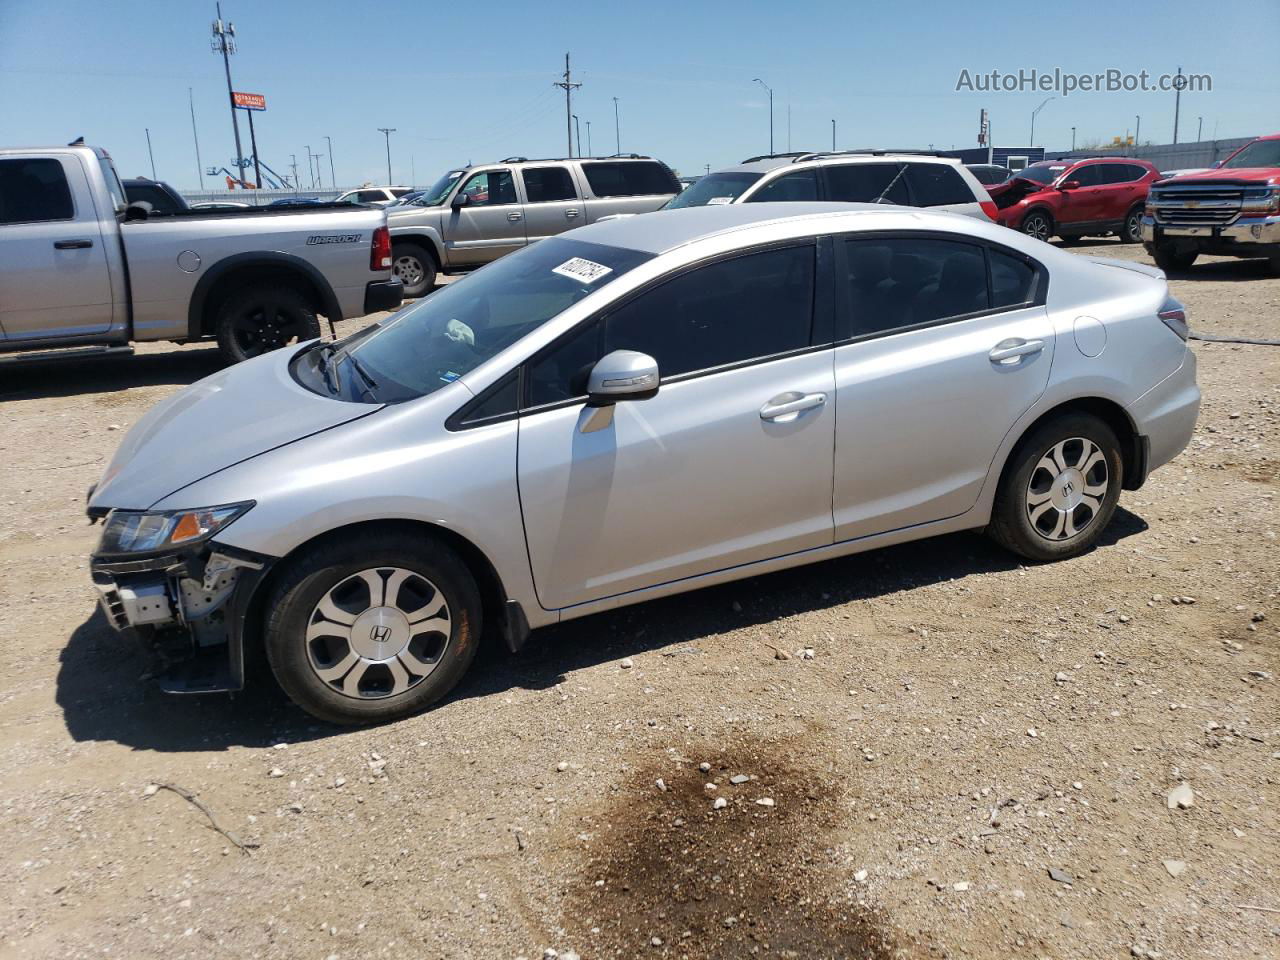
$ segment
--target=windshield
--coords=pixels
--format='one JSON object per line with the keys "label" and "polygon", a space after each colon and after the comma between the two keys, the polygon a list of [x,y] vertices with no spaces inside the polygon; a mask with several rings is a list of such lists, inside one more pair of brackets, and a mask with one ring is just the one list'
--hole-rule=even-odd
{"label": "windshield", "polygon": [[1043,184],[1049,184],[1067,168],[1065,166],[1031,165],[1013,174],[1013,177],[1019,177]]}
{"label": "windshield", "polygon": [[1222,168],[1271,168],[1280,167],[1280,140],[1259,140],[1245,146],[1234,156],[1222,164]]}
{"label": "windshield", "polygon": [[750,172],[726,172],[710,174],[701,178],[667,203],[663,209],[671,209],[732,203],[749,187],[760,179],[763,174]]}
{"label": "windshield", "polygon": [[[545,240],[507,256],[458,281],[450,283],[359,339],[343,353],[359,367],[356,376],[370,386],[364,395],[374,402],[397,402],[423,396],[457,380],[551,318],[652,257],[649,253],[556,237]],[[342,380],[351,380],[344,368]]]}
{"label": "windshield", "polygon": [[456,169],[447,172],[413,202],[419,205],[433,206],[440,205],[452,187],[466,170]]}

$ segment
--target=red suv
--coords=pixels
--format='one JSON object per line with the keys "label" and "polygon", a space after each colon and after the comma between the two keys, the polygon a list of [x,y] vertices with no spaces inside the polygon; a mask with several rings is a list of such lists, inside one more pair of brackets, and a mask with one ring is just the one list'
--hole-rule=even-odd
{"label": "red suv", "polygon": [[1134,158],[1100,158],[1069,161],[1043,161],[1028,166],[991,191],[997,207],[997,222],[1045,241],[1055,235],[1064,238],[1115,233],[1125,242],[1142,242],[1141,225],[1144,205],[1150,185],[1162,177],[1157,169],[1147,161]]}

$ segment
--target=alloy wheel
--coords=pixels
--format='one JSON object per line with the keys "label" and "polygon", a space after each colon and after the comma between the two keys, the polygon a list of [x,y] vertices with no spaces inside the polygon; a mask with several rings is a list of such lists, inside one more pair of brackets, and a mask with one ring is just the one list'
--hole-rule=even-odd
{"label": "alloy wheel", "polygon": [[1048,242],[1050,234],[1050,227],[1048,221],[1043,215],[1038,214],[1034,214],[1024,221],[1023,228],[1023,232],[1037,239]]}
{"label": "alloy wheel", "polygon": [[1099,446],[1087,438],[1077,437],[1060,441],[1042,455],[1032,471],[1025,497],[1027,517],[1032,528],[1042,537],[1051,541],[1067,540],[1081,533],[1091,525],[1100,513],[1108,490],[1109,474],[1106,456]]}
{"label": "alloy wheel", "polygon": [[336,692],[355,699],[380,699],[399,695],[416,686],[439,666],[449,645],[453,629],[449,606],[440,588],[419,574],[397,566],[366,569],[347,577],[327,591],[315,607],[308,622],[305,639],[308,660],[317,677]]}

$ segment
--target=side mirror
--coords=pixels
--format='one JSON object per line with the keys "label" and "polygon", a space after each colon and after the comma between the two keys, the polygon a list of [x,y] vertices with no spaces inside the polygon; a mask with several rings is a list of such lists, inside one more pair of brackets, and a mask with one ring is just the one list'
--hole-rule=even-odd
{"label": "side mirror", "polygon": [[467,205],[470,201],[470,197],[466,193],[458,192],[452,199],[450,204],[453,209],[457,209]]}
{"label": "side mirror", "polygon": [[1211,164],[1211,169],[1216,169],[1222,166],[1224,162],[1223,160],[1216,160]]}
{"label": "side mirror", "polygon": [[620,401],[649,399],[658,392],[660,380],[657,362],[649,355],[635,351],[625,350],[615,350],[598,361],[591,370],[587,384],[588,406],[608,406]]}
{"label": "side mirror", "polygon": [[1075,180],[1067,180],[1058,185],[1060,190],[1072,190],[1080,188],[1081,185],[1079,181]]}

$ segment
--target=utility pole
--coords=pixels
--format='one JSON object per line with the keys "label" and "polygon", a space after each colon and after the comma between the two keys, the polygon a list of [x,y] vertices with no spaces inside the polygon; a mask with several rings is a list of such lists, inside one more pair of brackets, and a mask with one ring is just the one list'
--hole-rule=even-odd
{"label": "utility pole", "polygon": [[328,155],[330,160],[331,178],[331,187],[336,189],[336,177],[334,173],[333,155],[331,137],[327,135],[323,138],[327,140],[328,150]]}
{"label": "utility pole", "polygon": [[[565,91],[566,115],[566,125],[568,142],[569,158],[574,156],[573,116],[571,106],[571,96],[573,90],[582,86],[580,82],[572,82],[570,66],[570,55],[567,51],[565,58],[565,70],[562,81],[553,82],[553,86],[561,88]],[[616,109],[616,97],[615,99],[615,111]]]}
{"label": "utility pole", "polygon": [[835,152],[837,148],[836,147],[836,120],[832,118],[831,122],[832,130],[832,151]]}
{"label": "utility pole", "polygon": [[318,189],[323,190],[322,168],[319,160],[326,156],[324,153],[315,153],[316,161],[316,168],[318,183]]}
{"label": "utility pole", "polygon": [[197,128],[195,118],[193,96],[191,87],[189,87],[189,103],[197,163],[200,188],[203,192],[204,187],[203,180],[203,168],[200,156]]}
{"label": "utility pole", "polygon": [[393,183],[389,142],[390,133],[395,132],[397,128],[377,128],[379,131],[384,133],[386,144],[386,152],[388,177],[387,184],[390,185]]}
{"label": "utility pole", "polygon": [[304,145],[304,148],[307,154],[309,175],[309,185],[308,189],[313,189],[315,184],[315,175],[312,163],[312,153],[309,145]]}
{"label": "utility pole", "polygon": [[293,175],[293,183],[292,185],[295,192],[297,192],[299,188],[299,183],[297,169],[298,166],[296,162],[296,154],[291,154],[291,167]]}
{"label": "utility pole", "polygon": [[1076,127],[1072,125],[1071,129],[1072,135],[1071,147],[1071,151],[1074,152],[1076,144]]}
{"label": "utility pole", "polygon": [[147,144],[151,167],[153,182],[156,178],[156,172],[152,147],[151,140],[149,132],[149,128],[144,128],[146,135]]}
{"label": "utility pole", "polygon": [[224,64],[228,95],[231,112],[236,152],[235,164],[238,176],[243,186],[244,161],[239,133],[237,116],[229,64],[229,56],[236,52],[234,24],[228,22],[224,26],[219,1],[216,5],[217,17],[212,26],[213,39],[212,48],[215,53],[221,53]]}
{"label": "utility pole", "polygon": [[1136,157],[1136,150],[1141,146],[1140,135],[1140,127],[1141,119],[1140,115],[1136,115],[1136,123],[1134,139],[1134,154]]}
{"label": "utility pole", "polygon": [[769,102],[769,125],[770,129],[769,134],[769,153],[773,155],[774,149],[773,98],[773,90],[759,78],[754,78],[753,82],[759,83],[768,92]]}
{"label": "utility pole", "polygon": [[791,140],[791,104],[788,102],[787,109],[787,151],[791,152],[792,141]]}
{"label": "utility pole", "polygon": [[1031,114],[1031,124],[1030,141],[1029,146],[1034,147],[1034,130],[1036,115],[1052,100],[1056,97],[1050,96],[1043,101]]}
{"label": "utility pole", "polygon": [[1201,141],[1202,135],[1203,117],[1197,117],[1198,123],[1197,138],[1197,142]]}
{"label": "utility pole", "polygon": [[586,156],[592,156],[591,124],[591,120],[586,121],[588,144]]}
{"label": "utility pole", "polygon": [[1173,133],[1173,143],[1177,145],[1178,139],[1178,134],[1180,107],[1180,99],[1181,91],[1184,85],[1181,66],[1178,66],[1174,83],[1175,89],[1175,113]]}
{"label": "utility pole", "polygon": [[620,131],[618,107],[619,98],[615,96],[612,98],[615,106],[615,127],[616,153],[621,154],[620,143]]}

